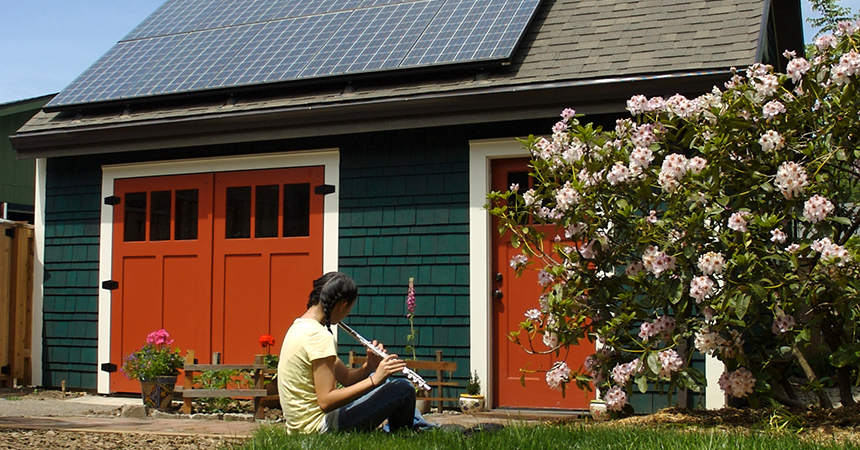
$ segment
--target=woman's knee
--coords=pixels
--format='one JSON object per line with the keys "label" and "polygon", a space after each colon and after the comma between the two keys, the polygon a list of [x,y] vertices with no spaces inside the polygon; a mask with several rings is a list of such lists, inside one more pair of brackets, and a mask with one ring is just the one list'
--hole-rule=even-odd
{"label": "woman's knee", "polygon": [[392,389],[393,390],[407,395],[411,394],[413,397],[415,394],[415,388],[412,383],[405,379],[401,378],[391,379]]}

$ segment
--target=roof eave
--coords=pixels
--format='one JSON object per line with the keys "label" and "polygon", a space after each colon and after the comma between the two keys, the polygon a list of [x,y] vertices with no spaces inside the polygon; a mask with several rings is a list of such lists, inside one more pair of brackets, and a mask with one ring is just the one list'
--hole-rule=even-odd
{"label": "roof eave", "polygon": [[562,108],[571,107],[585,115],[624,111],[625,101],[635,94],[658,95],[684,94],[698,95],[727,80],[732,75],[728,69],[718,70],[545,83],[526,85],[478,88],[464,91],[414,95],[347,102],[205,114],[184,117],[20,133],[9,138],[20,159],[136,151],[351,134],[356,133],[497,122],[557,116]]}

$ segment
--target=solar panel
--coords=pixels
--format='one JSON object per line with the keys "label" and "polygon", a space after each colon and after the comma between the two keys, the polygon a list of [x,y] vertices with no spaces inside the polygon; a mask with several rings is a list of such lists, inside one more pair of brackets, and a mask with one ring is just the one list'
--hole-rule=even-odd
{"label": "solar panel", "polygon": [[474,62],[504,61],[510,58],[540,4],[539,0],[168,0],[46,105],[46,109],[60,109],[233,87],[282,82]]}

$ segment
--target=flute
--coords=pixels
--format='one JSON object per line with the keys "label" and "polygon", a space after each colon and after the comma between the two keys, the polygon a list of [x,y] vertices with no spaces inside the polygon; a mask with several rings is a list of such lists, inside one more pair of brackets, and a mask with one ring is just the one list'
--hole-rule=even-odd
{"label": "flute", "polygon": [[[337,324],[345,331],[376,355],[384,358],[388,356],[387,352],[381,350],[375,346],[369,341],[350,327],[341,322]],[[415,372],[407,367],[404,367],[402,371],[408,380],[422,389],[429,392],[432,388],[427,384],[423,378]]]}

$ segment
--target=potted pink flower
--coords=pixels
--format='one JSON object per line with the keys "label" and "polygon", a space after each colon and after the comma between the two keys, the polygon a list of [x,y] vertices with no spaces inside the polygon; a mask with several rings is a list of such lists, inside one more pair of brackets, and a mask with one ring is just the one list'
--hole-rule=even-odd
{"label": "potted pink flower", "polygon": [[145,346],[127,355],[124,359],[121,369],[124,374],[131,379],[140,381],[142,397],[145,406],[168,410],[172,402],[177,377],[184,364],[184,359],[179,353],[179,348],[171,349],[169,345],[174,342],[163,328],[148,334]]}

